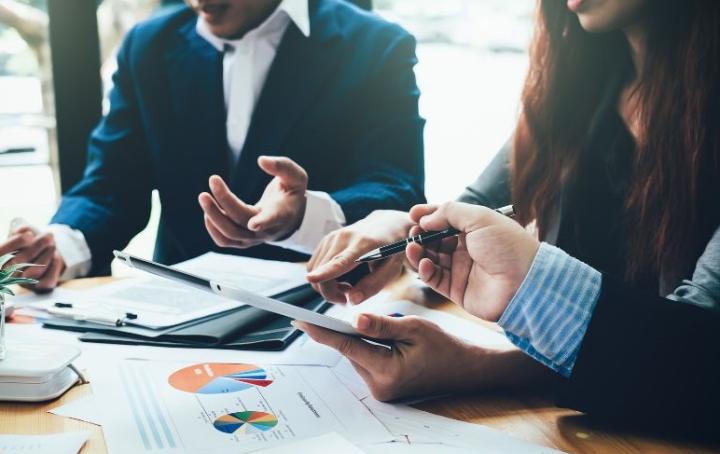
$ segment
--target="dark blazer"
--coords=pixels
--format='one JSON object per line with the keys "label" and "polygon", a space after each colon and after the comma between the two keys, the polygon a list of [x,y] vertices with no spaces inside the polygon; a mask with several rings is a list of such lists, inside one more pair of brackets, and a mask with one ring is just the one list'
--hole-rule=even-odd
{"label": "dark blazer", "polygon": [[[689,248],[697,239],[703,246],[683,275],[675,277],[648,274],[639,283],[629,284],[624,280],[627,233],[624,223],[623,204],[629,179],[634,142],[616,111],[617,93],[610,93],[607,104],[598,110],[580,159],[579,175],[563,189],[562,205],[553,243],[602,272],[601,293],[570,377],[566,379],[558,377],[557,400],[559,405],[579,410],[604,421],[656,431],[719,437],[718,415],[720,411],[720,234],[720,210],[717,182],[706,185],[708,202],[699,222],[709,226],[702,238],[688,240]],[[512,146],[508,143],[483,173],[460,197],[461,201],[495,207],[511,203],[509,160]]]}
{"label": "dark blazer", "polygon": [[[306,38],[292,22],[283,37],[257,105],[239,162],[230,166],[222,78],[222,55],[195,32],[197,16],[185,6],[136,26],[125,39],[118,56],[118,69],[113,78],[109,112],[91,134],[84,178],[65,195],[52,221],[82,230],[92,252],[94,275],[107,269],[113,249],[121,249],[148,223],[152,190],[158,189],[163,206],[154,258],[162,263],[175,263],[217,248],[205,230],[197,194],[207,190],[209,175],[218,174],[228,180],[232,190],[247,203],[256,203],[270,179],[255,163],[259,154],[290,156],[308,171],[310,189],[328,192],[340,204],[350,224],[376,209],[406,209],[423,200],[423,121],[418,113],[419,91],[412,71],[416,62],[414,38],[401,28],[341,0],[310,0],[311,37]],[[263,244],[245,251],[223,251],[273,259],[300,260],[304,255]]]}

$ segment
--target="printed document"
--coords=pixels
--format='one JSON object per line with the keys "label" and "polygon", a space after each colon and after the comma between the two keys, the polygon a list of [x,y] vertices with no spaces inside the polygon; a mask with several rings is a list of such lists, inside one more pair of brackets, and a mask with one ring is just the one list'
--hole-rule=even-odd
{"label": "printed document", "polygon": [[[51,313],[50,315],[103,320],[122,320],[136,326],[156,329],[169,327],[238,308],[244,304],[199,290],[141,273],[138,277],[129,278],[88,290],[63,294],[62,289],[46,298],[38,299],[34,302],[28,298],[29,307]],[[299,264],[212,253],[208,253],[175,266],[179,269],[205,278],[222,282],[267,296],[274,295],[306,283],[304,266]],[[53,304],[59,301],[72,303],[73,308],[56,309]],[[125,319],[128,313],[132,314],[133,319]]]}
{"label": "printed document", "polygon": [[327,367],[257,365],[244,363],[185,363],[138,361],[120,361],[113,367],[93,369],[93,388],[97,405],[101,410],[103,428],[110,453],[141,453],[159,450],[170,453],[206,453],[225,452],[244,453],[333,432],[338,433],[353,443],[382,443],[394,439],[385,427],[339,382]]}

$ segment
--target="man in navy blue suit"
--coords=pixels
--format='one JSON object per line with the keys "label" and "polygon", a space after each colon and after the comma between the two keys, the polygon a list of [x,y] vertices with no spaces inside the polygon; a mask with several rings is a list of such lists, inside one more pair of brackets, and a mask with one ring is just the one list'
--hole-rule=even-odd
{"label": "man in navy blue suit", "polygon": [[163,263],[179,262],[211,250],[230,250],[249,256],[287,260],[305,259],[325,233],[361,219],[376,209],[406,210],[423,199],[422,119],[418,115],[418,91],[412,69],[416,63],[414,38],[401,28],[340,0],[188,0],[188,5],[136,26],[127,36],[119,52],[110,99],[110,110],[90,136],[87,167],[83,179],[65,195],[49,227],[43,231],[21,225],[0,248],[0,252],[18,251],[17,261],[44,264],[25,273],[40,280],[39,289],[53,288],[60,279],[107,272],[113,249],[121,249],[148,223],[152,191],[157,188],[163,205],[154,258]]}

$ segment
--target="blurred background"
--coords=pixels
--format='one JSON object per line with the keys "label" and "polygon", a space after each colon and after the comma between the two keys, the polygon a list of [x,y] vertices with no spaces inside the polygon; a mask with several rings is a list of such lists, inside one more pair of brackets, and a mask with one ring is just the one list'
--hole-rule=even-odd
{"label": "blurred background", "polygon": [[[12,218],[18,215],[39,226],[46,225],[58,202],[61,192],[60,176],[77,175],[85,150],[78,138],[57,136],[56,125],[62,121],[64,131],[82,128],[82,118],[94,119],[99,113],[93,109],[107,109],[106,101],[73,97],[73,85],[84,82],[67,78],[73,69],[70,65],[97,63],[100,68],[103,98],[109,89],[110,77],[115,67],[115,52],[125,33],[136,23],[177,2],[157,0],[0,0],[0,185],[0,235],[4,235]],[[430,201],[438,202],[454,198],[476,177],[510,135],[518,114],[520,93],[526,66],[535,0],[374,0],[371,5],[376,13],[403,26],[417,37],[419,63],[416,72],[421,92],[421,114],[428,120],[425,132],[426,191]],[[151,255],[160,207],[155,196],[151,223],[130,245],[129,252]],[[85,59],[80,62],[59,58],[78,42]],[[475,163],[467,166],[452,166],[453,161]],[[58,159],[58,142],[62,144],[62,159]],[[80,15],[77,5],[86,6]]]}

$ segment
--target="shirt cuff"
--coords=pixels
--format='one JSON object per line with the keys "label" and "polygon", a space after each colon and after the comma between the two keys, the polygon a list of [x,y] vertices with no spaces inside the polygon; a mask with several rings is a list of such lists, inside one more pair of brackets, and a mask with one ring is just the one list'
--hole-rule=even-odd
{"label": "shirt cuff", "polygon": [[64,281],[86,276],[90,271],[92,263],[90,250],[83,233],[66,225],[58,224],[52,224],[47,227],[47,231],[52,233],[54,237],[57,250],[65,262],[66,268],[60,278],[61,281]]}
{"label": "shirt cuff", "polygon": [[273,242],[269,242],[268,244],[285,248],[308,254],[312,254],[315,248],[323,238],[327,234],[344,226],[346,219],[341,207],[328,193],[319,191],[306,191],[306,206],[303,220],[298,230],[285,240]]}
{"label": "shirt cuff", "polygon": [[594,309],[600,294],[602,276],[600,272],[556,247],[542,243],[524,280],[498,322],[513,343],[530,356],[566,377],[570,376]]}

